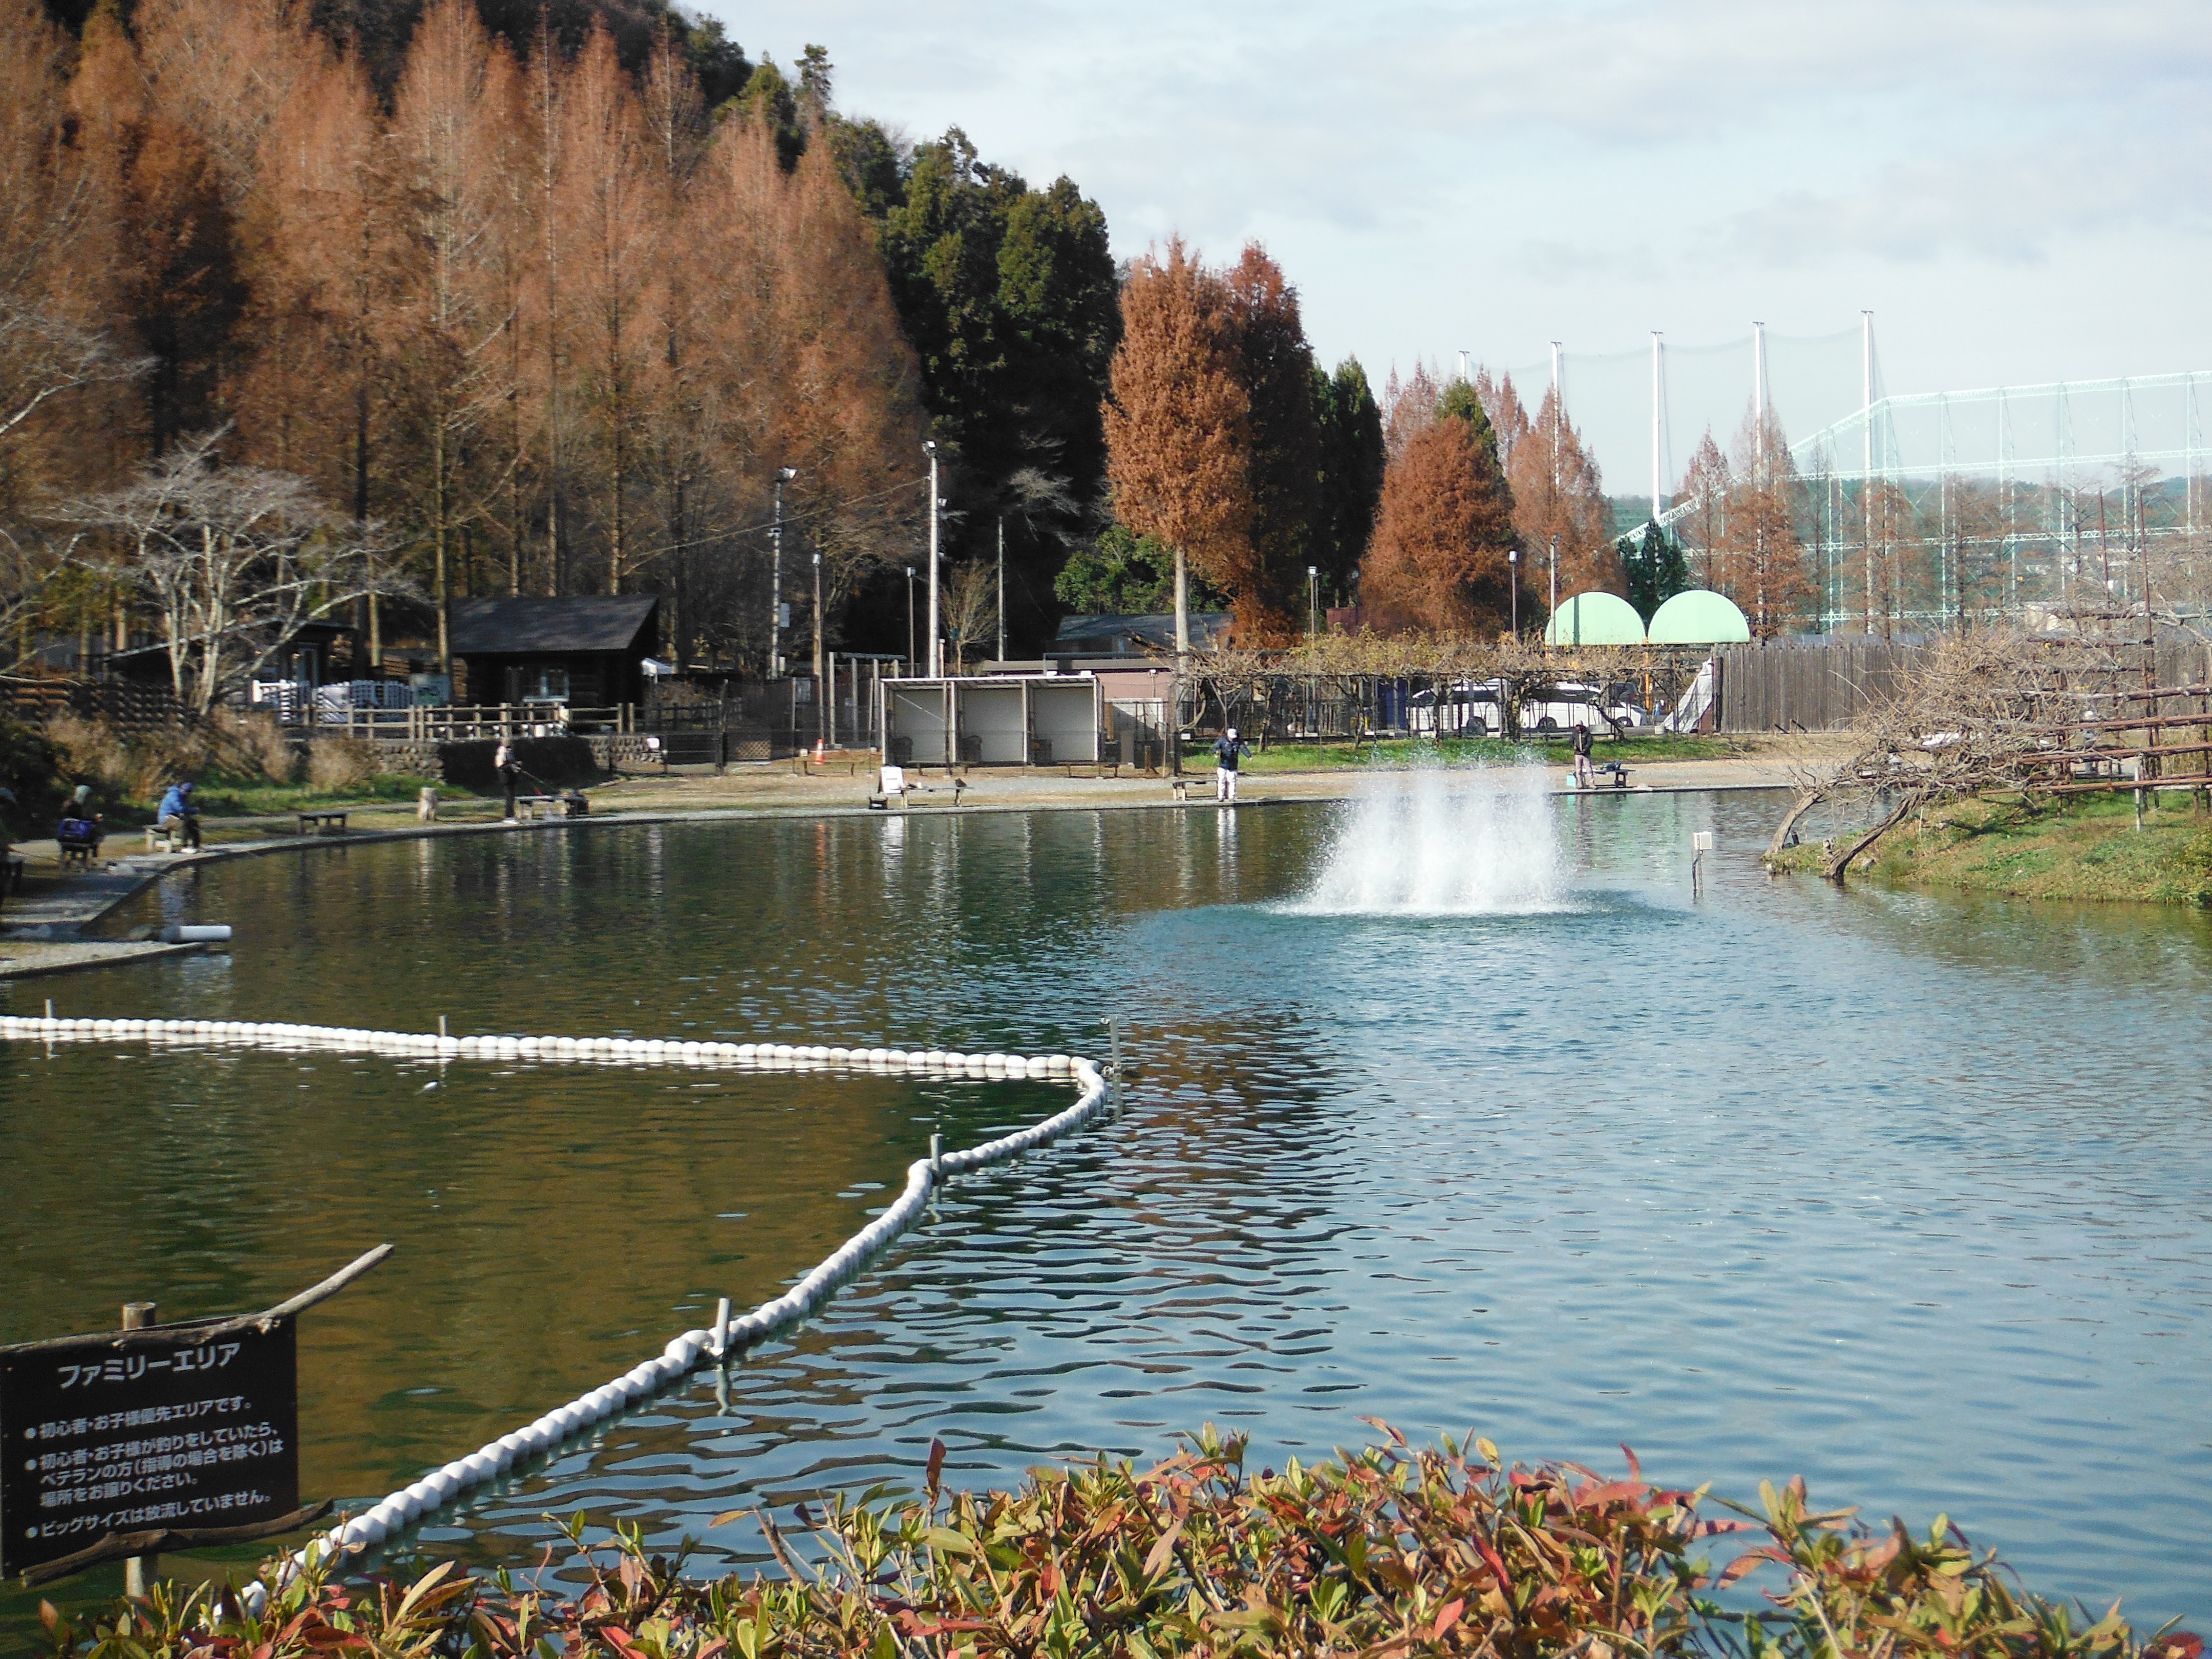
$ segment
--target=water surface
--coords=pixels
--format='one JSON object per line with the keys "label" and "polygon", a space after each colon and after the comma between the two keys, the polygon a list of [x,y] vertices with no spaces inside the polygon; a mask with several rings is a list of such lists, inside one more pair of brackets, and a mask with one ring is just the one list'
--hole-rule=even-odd
{"label": "water surface", "polygon": [[[742,1559],[757,1540],[720,1513],[913,1474],[938,1435],[974,1486],[1092,1449],[1147,1458],[1206,1419],[1249,1433],[1261,1463],[1359,1440],[1376,1415],[1420,1438],[1476,1428],[1516,1456],[1616,1462],[1626,1441],[1656,1477],[1736,1495],[1802,1472],[1818,1497],[1923,1523],[1942,1509],[2047,1589],[2203,1620],[2212,1286],[2212,1097],[2201,1061],[2212,931],[2197,915],[2021,906],[1767,881],[1752,860],[1776,803],[1743,795],[1549,802],[1449,787],[1379,805],[678,825],[328,848],[210,867],[145,899],[146,914],[234,923],[234,952],[12,988],[7,1007],[430,1029],[679,1036],[1101,1054],[1107,1013],[1127,1019],[1139,1075],[1122,1119],[949,1192],[935,1216],[795,1338],[576,1443],[546,1469],[440,1516],[424,1547],[535,1560],[556,1515],[580,1509]],[[158,1297],[165,1318],[266,1304],[383,1238],[395,1261],[301,1324],[305,1493],[367,1501],[646,1358],[726,1296],[759,1301],[857,1227],[936,1128],[954,1146],[1057,1108],[1054,1087],[17,1044],[0,1050],[0,1340],[105,1326],[125,1298]],[[1687,851],[1693,829],[1720,833],[1705,902],[1690,902]]]}

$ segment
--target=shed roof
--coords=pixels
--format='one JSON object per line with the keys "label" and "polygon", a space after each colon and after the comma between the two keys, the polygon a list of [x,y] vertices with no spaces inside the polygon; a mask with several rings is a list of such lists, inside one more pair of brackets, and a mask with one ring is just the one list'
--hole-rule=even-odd
{"label": "shed roof", "polygon": [[1545,635],[1547,645],[1598,646],[1641,645],[1646,638],[1642,617],[1629,602],[1610,592],[1592,591],[1577,593],[1561,604],[1547,626]]}
{"label": "shed roof", "polygon": [[650,595],[604,597],[540,597],[458,599],[453,602],[450,626],[451,651],[459,656],[631,651],[651,643],[643,638],[654,618],[658,600]]}
{"label": "shed roof", "polygon": [[1751,636],[1748,623],[1741,609],[1723,595],[1707,590],[1697,589],[1677,593],[1665,601],[1653,617],[1648,634],[1653,644],[1705,644],[1747,641]]}

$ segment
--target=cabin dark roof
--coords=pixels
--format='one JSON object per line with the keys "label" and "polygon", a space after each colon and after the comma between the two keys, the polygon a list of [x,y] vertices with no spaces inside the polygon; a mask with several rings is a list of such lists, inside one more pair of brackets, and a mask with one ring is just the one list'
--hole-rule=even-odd
{"label": "cabin dark roof", "polygon": [[[1105,613],[1073,615],[1061,618],[1054,647],[1063,652],[1076,650],[1142,654],[1147,650],[1165,652],[1174,650],[1175,619],[1172,613],[1158,615]],[[1188,617],[1193,644],[1204,646],[1227,629],[1231,613],[1193,611]]]}
{"label": "cabin dark roof", "polygon": [[468,599],[453,601],[450,624],[451,651],[460,657],[629,651],[647,648],[653,641],[644,637],[653,618],[658,600],[649,595],[608,597]]}

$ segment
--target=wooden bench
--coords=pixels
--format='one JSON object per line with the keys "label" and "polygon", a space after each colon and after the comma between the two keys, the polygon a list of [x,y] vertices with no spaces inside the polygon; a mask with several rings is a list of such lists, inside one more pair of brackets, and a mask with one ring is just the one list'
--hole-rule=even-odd
{"label": "wooden bench", "polygon": [[349,814],[347,811],[311,811],[302,810],[296,812],[297,833],[303,836],[312,834],[345,833]]}
{"label": "wooden bench", "polygon": [[540,793],[516,796],[516,811],[518,818],[526,820],[566,816],[566,808],[562,798],[556,795]]}
{"label": "wooden bench", "polygon": [[157,852],[174,854],[185,843],[182,831],[166,830],[156,824],[149,824],[145,830],[145,850],[149,854]]}
{"label": "wooden bench", "polygon": [[1613,781],[1611,787],[1618,790],[1626,790],[1628,787],[1629,769],[1624,762],[1613,761],[1595,766],[1595,771],[1598,775],[1611,775]]}

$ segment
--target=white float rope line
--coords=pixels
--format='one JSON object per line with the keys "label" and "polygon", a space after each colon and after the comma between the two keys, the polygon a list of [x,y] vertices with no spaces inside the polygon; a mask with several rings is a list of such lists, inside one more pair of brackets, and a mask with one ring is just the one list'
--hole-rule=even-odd
{"label": "white float rope line", "polygon": [[[547,1058],[859,1069],[943,1075],[1071,1078],[1082,1086],[1077,1102],[1052,1117],[979,1146],[913,1162],[900,1198],[782,1295],[713,1330],[694,1328],[670,1340],[659,1356],[402,1488],[287,1557],[275,1574],[280,1586],[319,1555],[365,1550],[402,1531],[459,1495],[690,1374],[705,1359],[720,1360],[801,1322],[919,1218],[939,1179],[1000,1162],[1056,1138],[1091,1118],[1108,1098],[1105,1079],[1088,1059],[789,1045],[565,1038],[471,1038],[280,1024],[54,1018],[0,1015],[0,1039],[213,1042],[443,1056]],[[266,1593],[258,1580],[242,1593],[257,1612]]]}
{"label": "white float rope line", "polygon": [[91,1018],[0,1015],[0,1039],[177,1042],[456,1058],[678,1063],[689,1065],[855,1069],[889,1073],[910,1072],[994,1079],[1069,1077],[1080,1063],[1066,1054],[1039,1057],[804,1045],[553,1036],[499,1036],[466,1037],[281,1023]]}

